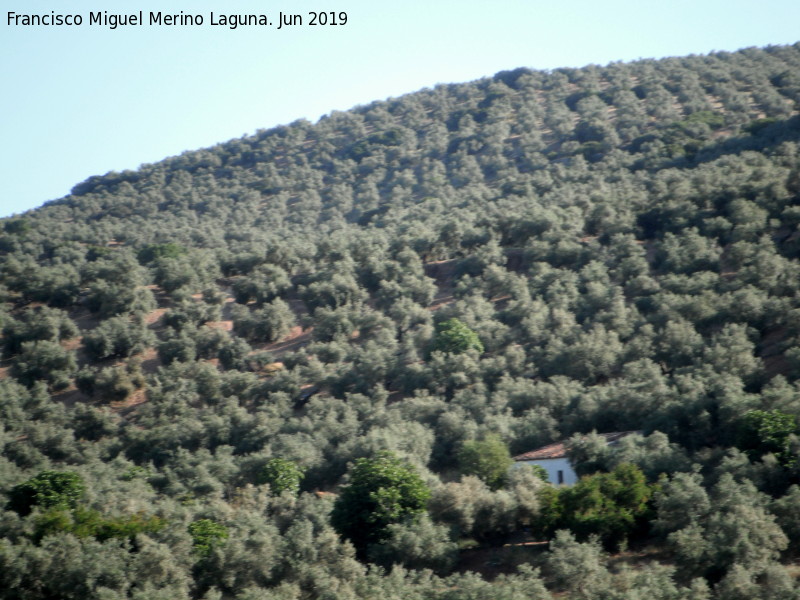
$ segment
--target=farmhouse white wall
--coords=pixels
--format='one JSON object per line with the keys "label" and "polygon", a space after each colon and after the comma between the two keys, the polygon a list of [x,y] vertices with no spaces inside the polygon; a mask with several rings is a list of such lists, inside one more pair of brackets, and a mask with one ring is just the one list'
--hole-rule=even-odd
{"label": "farmhouse white wall", "polygon": [[[549,480],[552,484],[557,485],[561,483],[564,485],[574,485],[579,480],[567,457],[562,458],[544,459],[525,461],[517,461],[516,465],[538,465],[544,468],[547,472]],[[558,473],[560,470],[562,473],[563,481],[559,482]]]}

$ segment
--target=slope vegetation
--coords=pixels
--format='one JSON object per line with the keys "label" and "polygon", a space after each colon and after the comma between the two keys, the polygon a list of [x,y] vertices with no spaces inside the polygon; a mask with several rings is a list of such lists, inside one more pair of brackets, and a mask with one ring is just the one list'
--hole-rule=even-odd
{"label": "slope vegetation", "polygon": [[[444,86],[273,129],[129,171],[89,178],[63,199],[0,223],[0,317],[3,351],[0,367],[0,598],[551,598],[792,598],[798,594],[792,563],[800,542],[800,147],[800,44],[545,72],[520,68],[470,83]],[[507,471],[508,457],[564,438],[585,481],[571,490],[553,488],[529,469]],[[638,431],[612,450],[591,432]],[[637,560],[605,554],[631,545]],[[476,556],[488,556],[492,569],[474,565]]]}

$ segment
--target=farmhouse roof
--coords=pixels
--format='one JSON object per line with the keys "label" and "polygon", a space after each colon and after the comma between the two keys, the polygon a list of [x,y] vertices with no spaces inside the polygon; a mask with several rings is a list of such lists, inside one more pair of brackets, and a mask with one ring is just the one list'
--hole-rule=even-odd
{"label": "farmhouse roof", "polygon": [[[514,461],[525,461],[564,458],[567,456],[566,451],[566,441],[559,441],[513,457]],[[641,431],[625,431],[623,432],[618,432],[602,433],[598,435],[606,439],[607,445],[612,446],[616,445],[620,439],[629,435],[636,433],[641,433]]]}

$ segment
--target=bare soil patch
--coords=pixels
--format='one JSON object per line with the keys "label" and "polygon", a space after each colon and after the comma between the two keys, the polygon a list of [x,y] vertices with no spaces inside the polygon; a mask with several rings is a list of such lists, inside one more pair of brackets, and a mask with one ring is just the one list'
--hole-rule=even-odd
{"label": "bare soil patch", "polygon": [[313,328],[305,330],[300,326],[296,326],[291,329],[289,334],[280,340],[275,342],[263,345],[260,349],[267,351],[278,357],[290,352],[294,352],[308,344],[311,340],[311,335]]}

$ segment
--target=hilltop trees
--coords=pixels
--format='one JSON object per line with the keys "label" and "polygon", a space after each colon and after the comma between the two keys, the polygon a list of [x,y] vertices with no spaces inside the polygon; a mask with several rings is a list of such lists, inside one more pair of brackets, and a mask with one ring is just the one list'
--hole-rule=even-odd
{"label": "hilltop trees", "polygon": [[[800,45],[550,71],[518,69],[466,84],[439,87],[268,130],[128,171],[89,178],[66,197],[0,225],[0,502],[20,501],[0,519],[0,596],[14,598],[415,598],[547,598],[545,587],[578,597],[792,598],[796,586],[779,561],[797,550],[800,392],[800,123],[798,117]],[[548,485],[530,468],[509,468],[509,454],[567,440],[570,460],[585,479],[571,488]],[[84,486],[76,505],[35,503],[42,473],[75,473]],[[603,553],[626,541],[654,545],[631,570]],[[532,546],[503,546],[512,539],[553,541],[540,573],[529,567]],[[494,579],[463,571],[478,556]],[[609,447],[603,432],[640,430]]]}

